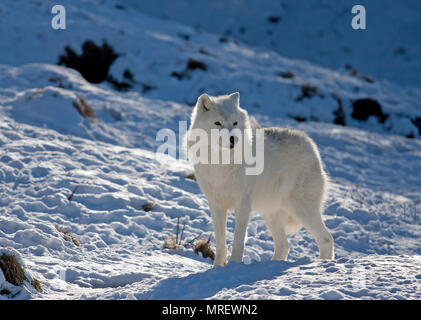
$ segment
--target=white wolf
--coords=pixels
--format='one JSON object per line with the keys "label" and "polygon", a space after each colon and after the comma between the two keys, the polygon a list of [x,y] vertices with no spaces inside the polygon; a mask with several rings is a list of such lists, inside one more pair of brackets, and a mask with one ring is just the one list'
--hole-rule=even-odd
{"label": "white wolf", "polygon": [[[264,169],[260,175],[245,175],[245,163],[239,164],[195,164],[194,169],[198,184],[208,199],[216,240],[216,255],[213,266],[225,266],[227,253],[226,240],[226,227],[227,211],[235,211],[235,227],[231,258],[232,261],[242,262],[246,232],[251,211],[261,213],[274,241],[274,249],[273,260],[286,260],[289,250],[287,235],[295,233],[303,226],[313,235],[317,242],[322,260],[334,258],[333,239],[322,220],[321,214],[327,181],[317,146],[303,131],[277,128],[264,128]],[[206,94],[200,96],[192,113],[191,124],[186,136],[187,152],[197,142],[191,135],[192,129],[202,129],[210,135],[211,130],[225,128],[229,130],[236,128],[254,133],[250,135],[250,139],[244,138],[245,143],[255,143],[256,132],[252,129],[253,125],[246,111],[239,106],[239,92],[224,96],[211,97]],[[232,138],[229,149],[234,149]]]}

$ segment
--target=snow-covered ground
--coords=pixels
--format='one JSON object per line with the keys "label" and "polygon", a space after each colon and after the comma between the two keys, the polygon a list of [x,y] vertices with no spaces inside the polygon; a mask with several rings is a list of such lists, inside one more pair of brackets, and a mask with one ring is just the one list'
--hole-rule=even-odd
{"label": "snow-covered ground", "polygon": [[[230,1],[223,0],[203,1],[188,0],[182,1],[164,0],[148,1],[124,0],[123,2],[140,11],[158,17],[177,21],[233,39],[237,39],[274,50],[283,56],[308,60],[336,70],[344,69],[345,65],[349,64],[365,74],[411,87],[417,87],[421,80],[421,44],[419,40],[421,33],[421,13],[419,1],[413,0],[398,1],[390,0],[361,0],[356,2],[349,0],[291,0],[269,1],[240,0]],[[352,13],[351,8],[357,4],[366,7],[366,30],[356,31],[351,28]]]}
{"label": "snow-covered ground", "polygon": [[[385,74],[369,71],[373,83],[330,65],[334,70],[303,60],[283,57],[264,42],[220,41],[221,34],[209,32],[177,22],[150,17],[132,8],[133,3],[101,0],[77,1],[63,1],[67,14],[67,30],[59,31],[50,28],[52,2],[26,1],[3,1],[0,5],[0,191],[0,247],[16,250],[26,265],[26,270],[43,284],[43,291],[37,293],[25,285],[0,298],[33,299],[310,299],[421,299],[421,142],[415,119],[421,118],[421,91],[417,82],[394,82]],[[319,261],[316,242],[304,229],[290,238],[291,250],[287,263],[270,261],[273,249],[272,240],[261,218],[255,215],[249,224],[244,264],[230,263],[224,268],[212,269],[212,261],[197,255],[187,245],[176,250],[162,249],[165,240],[184,225],[183,240],[185,244],[201,235],[206,239],[213,231],[207,201],[196,183],[185,177],[193,170],[186,161],[163,156],[157,158],[155,151],[162,142],[156,140],[156,134],[162,127],[178,131],[180,121],[188,121],[192,105],[200,92],[214,94],[240,91],[242,105],[265,126],[289,126],[305,130],[318,144],[331,181],[324,219],[335,240],[336,257],[335,261]],[[101,45],[104,39],[120,55],[111,66],[110,75],[122,82],[124,70],[129,69],[134,77],[129,92],[115,91],[110,83],[90,84],[76,70],[56,65],[67,44],[78,52],[86,39]],[[387,119],[383,122],[375,116],[363,121],[352,118],[354,100],[368,97],[378,101]],[[74,106],[81,96],[95,111],[97,119],[83,119]],[[190,58],[205,63],[205,70],[186,67]],[[231,214],[228,220],[228,248],[233,238],[234,220]],[[333,124],[340,105],[347,126]],[[59,231],[56,227],[70,231],[81,245]],[[341,56],[331,52],[332,62]],[[6,285],[0,273],[0,289]],[[150,211],[143,208],[148,204],[154,204]]]}

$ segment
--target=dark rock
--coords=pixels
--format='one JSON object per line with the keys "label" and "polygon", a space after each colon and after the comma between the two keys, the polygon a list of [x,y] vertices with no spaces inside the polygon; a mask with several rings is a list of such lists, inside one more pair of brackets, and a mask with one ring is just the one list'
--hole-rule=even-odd
{"label": "dark rock", "polygon": [[179,72],[172,72],[170,75],[173,77],[177,78],[178,80],[182,80],[184,78],[184,74]]}
{"label": "dark rock", "polygon": [[183,39],[187,41],[190,40],[190,35],[188,34],[182,33],[178,33],[178,36]]}
{"label": "dark rock", "polygon": [[199,51],[200,53],[206,55],[210,55],[210,54],[206,49],[202,48],[200,48]]}
{"label": "dark rock", "polygon": [[156,89],[156,86],[151,85],[143,83],[141,83],[142,89],[142,93],[144,94],[152,90]]}
{"label": "dark rock", "polygon": [[295,74],[293,72],[289,71],[281,71],[277,72],[277,75],[281,77],[286,79],[290,79],[295,77]]}
{"label": "dark rock", "polygon": [[92,41],[88,40],[83,43],[82,50],[82,54],[78,55],[73,49],[68,46],[65,47],[65,54],[59,56],[58,64],[75,69],[81,73],[86,80],[92,83],[99,83],[107,79],[109,69],[111,65],[119,55],[115,53],[113,48],[105,42],[102,46],[98,46]]}
{"label": "dark rock", "polygon": [[130,81],[134,81],[134,77],[130,70],[129,69],[125,69],[125,71],[123,73],[123,77]]}
{"label": "dark rock", "polygon": [[421,117],[416,117],[416,118],[411,120],[411,121],[418,129],[419,134],[421,135]]}
{"label": "dark rock", "polygon": [[272,23],[276,24],[280,22],[280,17],[278,16],[271,16],[267,18],[268,21]]}
{"label": "dark rock", "polygon": [[280,71],[276,74],[282,78],[287,79],[291,79],[295,77],[295,74],[293,72],[289,71]]}
{"label": "dark rock", "polygon": [[305,117],[293,115],[290,115],[291,118],[298,122],[306,122],[307,120]]}
{"label": "dark rock", "polygon": [[334,122],[336,124],[344,126],[346,125],[345,114],[343,109],[343,105],[342,100],[337,94],[332,94],[332,97],[337,101],[338,105],[338,107],[333,113],[335,117]]}
{"label": "dark rock", "polygon": [[353,101],[353,112],[351,115],[354,119],[359,120],[365,121],[371,116],[377,117],[380,123],[384,123],[388,117],[388,114],[383,113],[382,109],[380,105],[376,100],[369,98],[363,98],[365,99],[360,99]]}
{"label": "dark rock", "polygon": [[201,61],[193,59],[189,59],[187,63],[187,64],[186,68],[192,70],[200,69],[201,70],[206,71],[207,69],[207,65]]}
{"label": "dark rock", "polygon": [[170,75],[177,78],[179,80],[183,80],[181,79],[187,78],[189,79],[191,75],[191,71],[196,70],[200,70],[205,71],[207,70],[207,66],[206,64],[199,60],[193,59],[189,59],[187,62],[185,69],[181,72],[172,72]]}
{"label": "dark rock", "polygon": [[317,94],[317,88],[313,86],[309,85],[301,85],[301,95],[296,98],[295,100],[297,101],[301,101],[305,98],[311,98]]}
{"label": "dark rock", "polygon": [[149,202],[147,203],[143,205],[142,204],[142,209],[146,212],[148,212],[152,210],[152,209],[155,205],[155,203]]}
{"label": "dark rock", "polygon": [[132,84],[126,81],[119,81],[111,75],[109,75],[106,80],[112,85],[114,89],[120,92],[126,92],[130,89],[132,88]]}

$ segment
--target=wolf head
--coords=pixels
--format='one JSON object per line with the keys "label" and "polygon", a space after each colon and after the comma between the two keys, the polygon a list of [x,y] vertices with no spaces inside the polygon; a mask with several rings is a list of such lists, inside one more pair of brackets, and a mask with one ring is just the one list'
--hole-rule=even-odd
{"label": "wolf head", "polygon": [[238,135],[241,134],[245,138],[250,138],[250,130],[245,130],[251,128],[249,118],[246,110],[242,109],[239,104],[240,93],[236,92],[228,95],[213,97],[203,93],[198,99],[194,110],[192,114],[191,125],[191,129],[195,129],[199,128],[206,131],[209,136],[211,136],[211,130],[222,130],[230,134],[229,139],[223,139],[220,146],[223,147],[232,149],[239,140]]}

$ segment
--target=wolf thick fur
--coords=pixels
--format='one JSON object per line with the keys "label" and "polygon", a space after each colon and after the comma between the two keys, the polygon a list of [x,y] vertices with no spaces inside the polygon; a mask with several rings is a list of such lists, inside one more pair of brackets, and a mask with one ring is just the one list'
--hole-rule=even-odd
{"label": "wolf thick fur", "polygon": [[[228,211],[235,211],[235,227],[231,258],[232,261],[242,262],[247,226],[251,212],[261,213],[274,241],[273,260],[286,260],[289,250],[287,235],[296,233],[301,227],[305,227],[314,237],[318,245],[321,259],[330,259],[334,258],[333,239],[322,220],[322,204],[325,196],[327,180],[317,146],[304,132],[290,129],[274,128],[264,128],[264,171],[259,175],[245,175],[245,164],[198,164],[194,166],[197,181],[208,200],[215,233],[216,249],[215,266],[222,266],[226,264],[227,251],[226,242],[226,223]],[[234,127],[243,130],[258,126],[255,121],[251,121],[246,111],[239,106],[239,92],[227,96],[211,97],[206,94],[200,96],[193,111],[190,128],[186,135],[187,150],[196,142],[190,140],[189,135],[192,129],[201,128],[210,134],[211,129],[226,128],[231,131]],[[252,135],[247,143],[253,143],[256,135]]]}

